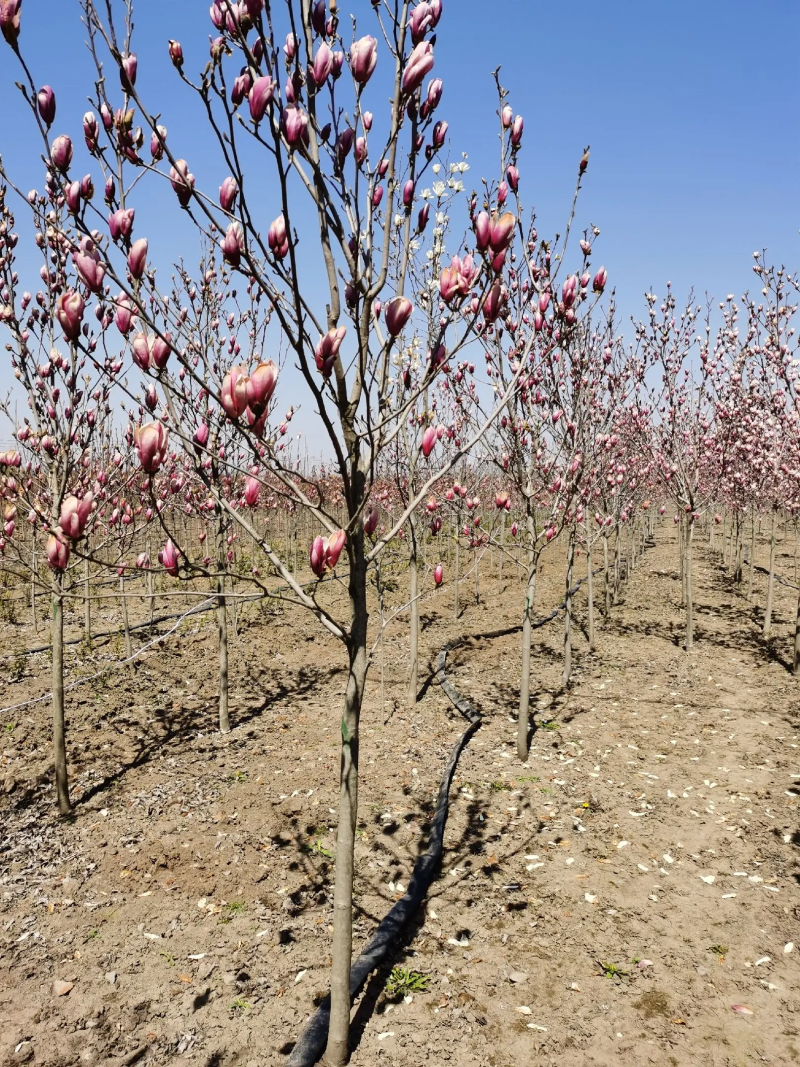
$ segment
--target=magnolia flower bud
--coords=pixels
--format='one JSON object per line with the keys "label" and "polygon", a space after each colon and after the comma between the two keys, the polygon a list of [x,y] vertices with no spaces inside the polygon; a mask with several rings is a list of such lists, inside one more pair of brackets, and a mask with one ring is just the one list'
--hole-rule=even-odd
{"label": "magnolia flower bud", "polygon": [[71,342],[77,341],[80,335],[85,305],[81,295],[73,290],[68,290],[59,296],[56,302],[56,316],[66,339]]}
{"label": "magnolia flower bud", "polygon": [[144,237],[134,242],[129,253],[127,261],[129,270],[133,278],[137,279],[141,279],[144,273],[148,248],[148,240]]}
{"label": "magnolia flower bud", "polygon": [[373,74],[377,61],[377,40],[370,36],[365,36],[352,44],[350,50],[350,66],[354,81],[360,85],[366,84]]}
{"label": "magnolia flower bud", "polygon": [[163,549],[159,551],[158,556],[159,562],[170,575],[177,576],[179,572],[179,558],[177,550],[171,539],[168,539]]}
{"label": "magnolia flower bud", "polygon": [[317,577],[321,577],[325,570],[326,562],[325,556],[327,545],[325,539],[318,535],[313,541],[310,551],[310,564],[312,571]]}
{"label": "magnolia flower bud", "polygon": [[344,531],[340,530],[332,534],[328,541],[326,552],[326,564],[331,570],[335,569],[342,551],[346,542],[346,535]]}
{"label": "magnolia flower bud", "polygon": [[410,300],[403,296],[398,296],[388,302],[384,310],[387,330],[391,337],[396,337],[400,334],[407,323],[413,311],[413,306]]}
{"label": "magnolia flower bud", "polygon": [[182,159],[176,162],[175,166],[170,168],[170,175],[171,183],[179,202],[182,207],[187,207],[192,197],[192,193],[195,183],[194,175],[189,172],[189,168],[187,162]]}
{"label": "magnolia flower bud", "polygon": [[239,189],[237,181],[230,176],[225,179],[220,187],[219,194],[219,202],[224,211],[229,213],[233,211],[238,193]]}
{"label": "magnolia flower bud", "polygon": [[38,91],[37,99],[38,111],[44,123],[50,127],[54,121],[56,113],[56,98],[53,90],[48,84]]}
{"label": "magnolia flower bud", "polygon": [[315,350],[315,359],[317,368],[325,378],[329,377],[333,369],[337,356],[346,333],[346,327],[342,326],[328,331],[319,341]]}
{"label": "magnolia flower bud", "polygon": [[434,580],[436,587],[442,586],[443,578],[443,567],[441,563],[436,565],[433,574]]}
{"label": "magnolia flower bud", "polygon": [[428,426],[423,433],[421,445],[423,454],[425,458],[429,457],[437,441],[437,435],[436,430],[433,426]]}
{"label": "magnolia flower bud", "polygon": [[248,379],[244,367],[234,366],[227,373],[223,381],[220,398],[221,405],[230,419],[238,419],[244,412],[247,406],[247,387]]}
{"label": "magnolia flower bud", "polygon": [[601,267],[596,274],[593,281],[593,291],[596,293],[601,293],[603,292],[607,282],[607,270],[603,267]]}
{"label": "magnolia flower bud", "polygon": [[284,217],[281,213],[272,223],[269,228],[268,235],[268,242],[270,249],[277,258],[281,259],[285,258],[289,251],[289,240]]}
{"label": "magnolia flower bud", "polygon": [[377,508],[373,506],[370,510],[364,522],[364,531],[367,536],[371,536],[377,528],[379,520],[379,512]]}
{"label": "magnolia flower bud", "polygon": [[149,474],[155,473],[161,466],[166,458],[168,450],[168,434],[165,426],[159,422],[152,422],[136,428],[134,432],[134,442],[142,468]]}
{"label": "magnolia flower bud", "polygon": [[83,535],[86,524],[92,509],[93,495],[88,491],[80,501],[75,495],[67,496],[62,503],[59,521],[59,525],[65,535],[74,541],[80,540]]}
{"label": "magnolia flower bud", "polygon": [[138,67],[138,62],[136,54],[130,54],[122,58],[120,69],[120,81],[121,87],[124,93],[129,94],[135,84]]}
{"label": "magnolia flower bud", "polygon": [[219,243],[225,262],[234,268],[238,268],[240,263],[241,254],[244,250],[244,238],[241,225],[237,222],[232,222],[228,227],[224,236]]}
{"label": "magnolia flower bud", "polygon": [[168,42],[169,56],[171,61],[177,70],[181,72],[184,62],[184,58],[182,46],[177,40],[170,39]]}
{"label": "magnolia flower bud", "polygon": [[251,117],[256,124],[261,122],[269,105],[274,99],[274,88],[272,79],[268,76],[257,77],[248,93],[248,100]]}
{"label": "magnolia flower bud", "polygon": [[244,493],[244,500],[247,506],[251,507],[255,507],[259,500],[260,488],[260,483],[255,477],[249,477],[246,482]]}
{"label": "magnolia flower bud", "polygon": [[56,527],[47,540],[45,547],[46,560],[53,571],[62,572],[66,570],[69,562],[71,552],[70,547],[60,528]]}
{"label": "magnolia flower bud", "polygon": [[319,46],[312,65],[311,74],[314,83],[318,88],[324,84],[331,72],[333,59],[333,54],[328,44],[323,41]]}
{"label": "magnolia flower bud", "polygon": [[0,0],[0,30],[6,42],[16,49],[16,42],[20,32],[20,12],[22,0]]}
{"label": "magnolia flower bud", "polygon": [[67,172],[71,163],[73,155],[73,148],[71,140],[67,135],[60,135],[54,139],[51,146],[50,157],[53,164],[57,169],[63,173]]}
{"label": "magnolia flower bud", "polygon": [[260,362],[247,380],[246,389],[246,397],[248,406],[255,415],[259,416],[266,410],[275,388],[278,376],[278,366],[270,360]]}
{"label": "magnolia flower bud", "polygon": [[420,85],[424,78],[434,66],[433,46],[427,41],[421,41],[412,51],[407,61],[402,80],[402,91],[407,95],[413,94]]}

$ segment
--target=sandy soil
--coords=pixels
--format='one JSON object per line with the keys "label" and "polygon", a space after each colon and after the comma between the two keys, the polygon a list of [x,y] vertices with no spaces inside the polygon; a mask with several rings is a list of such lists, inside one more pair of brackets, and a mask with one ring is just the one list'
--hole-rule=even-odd
{"label": "sandy soil", "polygon": [[[442,872],[393,964],[425,975],[428,987],[405,998],[386,993],[389,968],[373,977],[355,1014],[353,1065],[605,1065],[616,1063],[726,1067],[800,1062],[798,829],[800,685],[786,670],[795,591],[778,586],[776,638],[764,643],[757,630],[766,579],[757,572],[755,604],[735,592],[708,546],[700,546],[697,565],[698,641],[695,653],[684,653],[674,532],[664,528],[635,571],[591,655],[577,632],[578,668],[571,691],[560,691],[561,620],[536,632],[536,728],[527,765],[515,759],[513,719],[519,675],[519,634],[473,640],[449,656],[448,675],[486,716],[457,769]],[[280,1064],[327,984],[341,654],[312,621],[287,610],[244,623],[232,649],[232,734],[214,732],[214,632],[194,621],[131,667],[70,693],[69,750],[76,814],[59,821],[49,780],[48,708],[45,702],[5,715],[0,775],[0,1064],[179,1064],[224,1067]],[[429,686],[413,714],[402,709],[408,643],[401,625],[387,643],[384,705],[378,663],[372,673],[363,727],[357,893],[359,942],[363,942],[404,888],[424,840],[440,773],[463,723],[438,686]],[[457,622],[447,588],[423,604],[426,672],[446,640],[514,625],[521,608],[521,587],[510,579],[502,590],[484,577],[480,606],[471,594]],[[47,692],[47,655],[29,656],[21,679],[10,652],[0,667],[3,706]],[[552,560],[540,586],[542,613],[560,598],[560,571]],[[20,625],[0,632],[5,652],[34,642]],[[109,651],[107,644],[88,662],[71,653],[70,671],[90,673]],[[791,554],[779,558],[779,570],[791,581]]]}

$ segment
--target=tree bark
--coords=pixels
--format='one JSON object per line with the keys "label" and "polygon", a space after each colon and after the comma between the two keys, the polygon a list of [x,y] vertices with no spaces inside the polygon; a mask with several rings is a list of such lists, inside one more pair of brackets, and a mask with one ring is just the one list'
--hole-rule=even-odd
{"label": "tree bark", "polygon": [[604,532],[603,537],[604,580],[604,616],[609,617],[611,606],[611,585],[609,569],[608,537]]}
{"label": "tree bark", "polygon": [[64,646],[63,621],[63,576],[57,572],[52,578],[51,607],[52,679],[53,735],[55,780],[59,813],[66,816],[71,810],[69,793],[66,750],[63,664]]}
{"label": "tree bark", "polygon": [[460,549],[459,532],[458,525],[456,522],[455,531],[455,555],[454,578],[453,588],[454,590],[454,618],[457,620],[459,616],[459,577]]}
{"label": "tree bark", "polygon": [[130,660],[132,656],[132,647],[127,602],[124,585],[124,575],[119,575],[120,600],[125,638],[126,658]]}
{"label": "tree bark", "polygon": [[367,672],[367,632],[368,616],[366,592],[367,578],[362,535],[354,538],[349,585],[352,618],[348,645],[349,671],[341,727],[340,782],[338,825],[335,862],[333,957],[331,980],[331,1010],[328,1040],[324,1062],[331,1067],[342,1067],[348,1062],[351,1003],[350,998],[350,976],[352,952],[352,908],[355,836],[357,821],[359,746],[359,725]]}
{"label": "tree bark", "polygon": [[586,550],[587,564],[587,633],[590,651],[595,651],[595,632],[594,599],[593,573],[592,556],[590,538],[591,533],[588,520],[587,521],[587,546]]}
{"label": "tree bark", "polygon": [[409,708],[414,708],[417,702],[418,684],[419,615],[418,585],[419,581],[416,529],[412,520],[409,524],[410,544],[409,575],[410,617],[410,665],[407,702]]}
{"label": "tree bark", "polygon": [[224,532],[221,515],[217,515],[217,540],[216,613],[217,617],[219,672],[218,684],[219,692],[219,730],[224,734],[230,732],[229,710],[228,639],[227,610],[225,592],[225,547]]}
{"label": "tree bark", "polygon": [[800,674],[800,594],[798,594],[796,613],[794,647],[793,672],[796,675]]}
{"label": "tree bark", "polygon": [[694,524],[690,516],[685,539],[685,562],[684,566],[685,582],[686,631],[685,640],[685,645],[687,652],[693,648],[694,641],[693,618],[693,576],[692,572],[693,562],[693,546]]}
{"label": "tree bark", "polygon": [[570,530],[567,553],[566,588],[564,607],[564,654],[562,682],[565,688],[569,686],[571,680],[572,664],[572,644],[571,640],[572,618],[572,595],[571,590],[575,548],[573,532]]}
{"label": "tree bark", "polygon": [[767,594],[763,630],[763,637],[769,637],[771,632],[774,585],[774,577],[776,517],[776,509],[773,508],[771,526],[770,553],[769,572]]}
{"label": "tree bark", "polygon": [[84,561],[84,639],[87,645],[91,646],[91,611],[90,588],[90,563],[88,557]]}
{"label": "tree bark", "polygon": [[527,524],[529,541],[528,546],[528,561],[526,593],[523,620],[521,676],[517,731],[517,755],[524,763],[528,757],[528,737],[530,721],[529,712],[530,688],[530,665],[531,655],[532,617],[535,595],[538,559],[537,559],[535,539],[535,518],[529,512]]}

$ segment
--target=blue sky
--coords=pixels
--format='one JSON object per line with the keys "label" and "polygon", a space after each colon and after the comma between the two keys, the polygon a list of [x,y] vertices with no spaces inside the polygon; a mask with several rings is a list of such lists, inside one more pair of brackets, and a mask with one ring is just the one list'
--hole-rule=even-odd
{"label": "blue sky", "polygon": [[[579,225],[596,224],[601,231],[594,259],[606,265],[624,318],[644,307],[640,295],[649,288],[660,294],[669,278],[680,299],[691,287],[720,297],[752,286],[752,252],[765,246],[772,260],[800,267],[800,4],[795,0],[673,0],[668,5],[626,2],[565,4],[447,0],[436,47],[436,72],[446,84],[440,115],[450,121],[451,157],[468,152],[473,183],[490,170],[497,154],[495,102],[491,72],[500,64],[512,106],[526,117],[521,169],[526,207],[536,207],[542,236],[563,225],[582,147],[592,144],[590,165],[578,213]],[[198,111],[169,64],[165,45],[170,36],[182,40],[190,72],[201,68],[207,56],[208,0],[140,0],[136,12],[139,88],[162,103],[172,145],[189,160],[200,184],[215,189],[225,174],[196,140]],[[38,83],[51,82],[58,96],[58,115],[53,131],[79,135],[91,74],[77,0],[23,0],[21,41]],[[13,84],[19,73],[10,50],[0,41],[0,154],[23,188],[42,184],[37,142]],[[150,223],[191,250],[188,227],[175,217],[173,193],[167,188],[149,204]],[[351,7],[362,13],[363,32],[369,31],[370,4],[340,0],[342,22]],[[6,362],[0,363],[0,385],[11,380]]]}

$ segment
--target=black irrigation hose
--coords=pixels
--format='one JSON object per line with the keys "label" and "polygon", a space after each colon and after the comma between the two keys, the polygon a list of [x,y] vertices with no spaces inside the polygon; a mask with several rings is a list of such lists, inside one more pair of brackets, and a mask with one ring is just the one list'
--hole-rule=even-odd
{"label": "black irrigation hose", "polygon": [[[443,851],[443,837],[449,810],[449,792],[458,761],[463,750],[483,721],[480,713],[469,700],[461,695],[447,677],[445,671],[448,653],[468,641],[469,637],[460,637],[446,644],[437,656],[434,675],[457,711],[469,721],[469,725],[456,743],[441,778],[436,810],[432,821],[429,848],[416,862],[406,893],[391,909],[379,925],[374,935],[351,968],[350,993],[351,1004],[360,993],[370,974],[385,963],[406,925],[422,902],[435,876]],[[307,1023],[288,1060],[287,1067],[314,1067],[326,1047],[330,1018],[331,997],[329,993]],[[533,624],[534,628],[544,626],[566,607],[566,594],[563,602],[547,616]],[[520,627],[512,627],[478,635],[483,638],[499,637],[515,632]],[[580,579],[569,591],[570,596],[574,595],[589,576]],[[600,573],[602,567],[592,573]]]}
{"label": "black irrigation hose", "polygon": [[[374,935],[351,968],[350,985],[351,1003],[358,996],[371,973],[383,965],[392,951],[405,927],[424,899],[434,878],[443,853],[443,837],[449,811],[449,792],[458,761],[463,750],[482,722],[482,716],[467,700],[460,695],[444,673],[450,643],[439,653],[436,663],[436,675],[440,677],[440,684],[458,711],[469,720],[469,725],[455,744],[441,779],[436,809],[431,826],[429,845],[425,853],[417,860],[406,892],[380,923]],[[328,995],[306,1025],[289,1058],[287,1067],[314,1067],[327,1044],[331,1001]]]}

